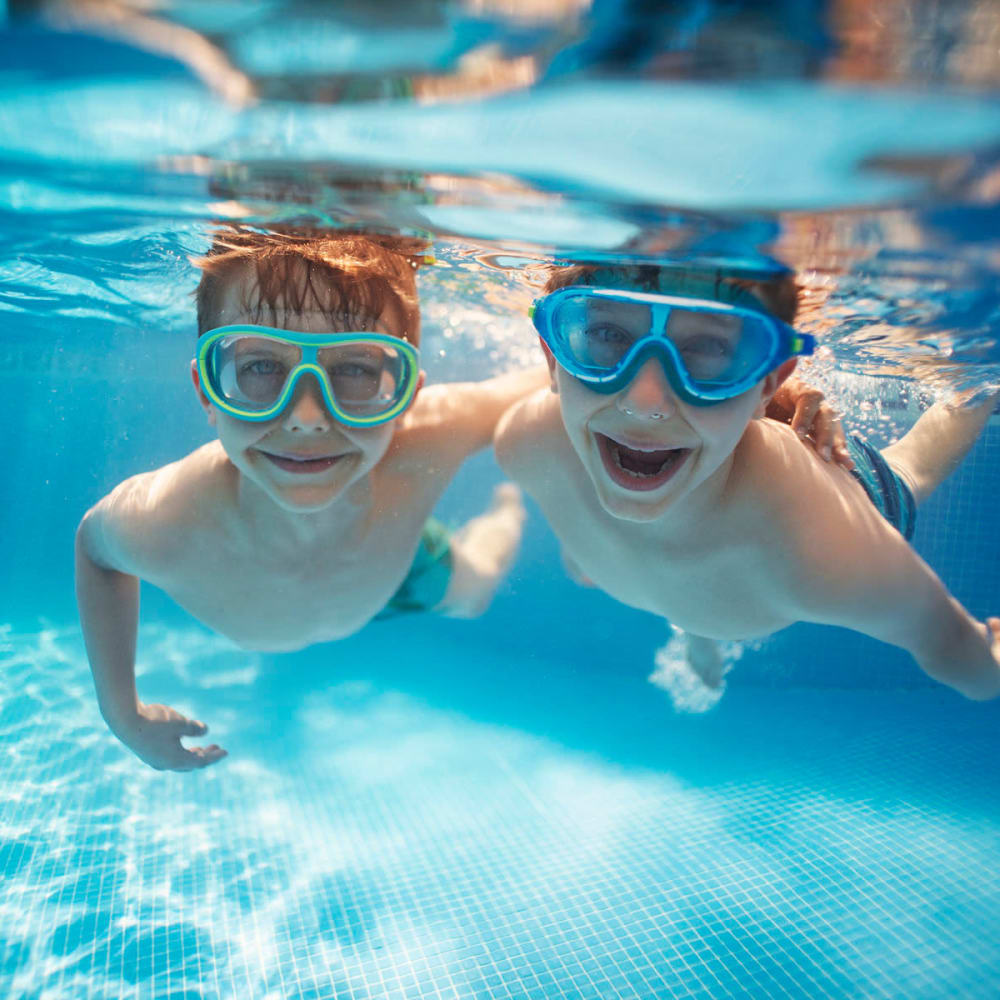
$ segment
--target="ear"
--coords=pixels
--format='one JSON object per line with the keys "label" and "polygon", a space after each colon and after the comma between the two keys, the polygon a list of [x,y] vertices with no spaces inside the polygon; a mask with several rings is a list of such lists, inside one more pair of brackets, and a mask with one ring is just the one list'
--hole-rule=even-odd
{"label": "ear", "polygon": [[776,369],[767,375],[761,384],[761,399],[755,412],[755,417],[764,417],[764,411],[777,390],[794,371],[798,362],[798,358],[794,357],[785,361]]}
{"label": "ear", "polygon": [[216,420],[216,416],[215,411],[209,399],[205,393],[201,385],[197,362],[194,358],[190,363],[190,370],[192,380],[199,402],[205,411],[210,425],[215,426]]}
{"label": "ear", "polygon": [[539,343],[544,354],[549,371],[550,379],[550,386],[551,390],[554,394],[558,394],[558,388],[555,371],[556,372],[557,363],[551,350],[544,340],[539,336]]}

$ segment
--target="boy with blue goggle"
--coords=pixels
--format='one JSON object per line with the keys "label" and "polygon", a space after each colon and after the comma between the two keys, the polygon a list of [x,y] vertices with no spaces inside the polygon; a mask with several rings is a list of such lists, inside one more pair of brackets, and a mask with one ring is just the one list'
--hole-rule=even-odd
{"label": "boy with blue goggle", "polygon": [[561,366],[590,389],[603,393],[619,392],[648,358],[657,358],[675,394],[689,405],[704,406],[739,396],[789,358],[813,353],[814,340],[762,311],[724,302],[636,291],[572,286],[559,289],[536,302],[531,313],[537,330]]}
{"label": "boy with blue goggle", "polygon": [[[550,366],[551,387],[515,405],[498,427],[495,446],[502,467],[534,497],[560,539],[570,572],[628,604],[659,614],[674,624],[691,672],[687,677],[665,670],[657,675],[679,703],[694,690],[700,707],[711,705],[721,692],[726,665],[715,639],[752,639],[802,620],[848,627],[908,650],[928,674],[976,700],[1000,695],[1000,618],[979,622],[960,606],[909,546],[916,506],[955,468],[986,422],[995,399],[968,406],[934,405],[899,442],[879,452],[857,436],[847,442],[852,462],[820,462],[811,450],[798,445],[789,427],[762,417],[789,377],[798,356],[813,352],[813,339],[793,329],[796,294],[792,274],[777,267],[765,277],[673,268],[583,266],[555,270],[532,315]],[[677,666],[672,644],[663,660]]]}

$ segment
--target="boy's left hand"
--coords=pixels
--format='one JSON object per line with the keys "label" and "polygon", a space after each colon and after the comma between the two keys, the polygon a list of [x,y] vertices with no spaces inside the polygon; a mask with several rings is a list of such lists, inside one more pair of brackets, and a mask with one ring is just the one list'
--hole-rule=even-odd
{"label": "boy's left hand", "polygon": [[790,425],[803,441],[810,441],[815,451],[826,461],[833,461],[849,470],[855,468],[847,448],[846,440],[842,424],[820,390],[792,375],[783,382],[767,406],[765,416]]}

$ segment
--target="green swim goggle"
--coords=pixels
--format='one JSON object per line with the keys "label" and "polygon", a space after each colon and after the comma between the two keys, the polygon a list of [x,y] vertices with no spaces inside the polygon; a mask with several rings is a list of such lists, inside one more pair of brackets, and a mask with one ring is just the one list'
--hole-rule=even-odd
{"label": "green swim goggle", "polygon": [[591,390],[604,393],[616,393],[629,383],[649,357],[657,358],[676,396],[692,405],[706,406],[741,395],[788,358],[813,352],[815,340],[761,310],[702,298],[585,286],[569,286],[556,291],[535,302],[532,315],[536,329],[562,367]]}
{"label": "green swim goggle", "polygon": [[419,380],[419,352],[413,345],[397,337],[370,332],[308,334],[254,325],[230,325],[207,331],[199,337],[196,361],[202,387],[213,403],[230,415],[249,421],[264,421],[274,418],[286,407],[299,380],[308,372],[318,380],[328,410],[339,421],[350,426],[365,427],[384,423],[400,415],[413,399]]}

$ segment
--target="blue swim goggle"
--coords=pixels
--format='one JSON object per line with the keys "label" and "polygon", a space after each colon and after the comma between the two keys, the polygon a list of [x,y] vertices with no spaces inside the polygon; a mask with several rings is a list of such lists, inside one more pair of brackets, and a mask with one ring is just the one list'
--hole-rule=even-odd
{"label": "blue swim goggle", "polygon": [[228,414],[247,421],[266,421],[278,415],[288,403],[298,381],[306,373],[312,374],[319,384],[328,410],[339,421],[350,426],[365,427],[384,423],[400,415],[413,399],[419,380],[419,352],[413,345],[396,337],[370,332],[308,334],[254,325],[230,325],[208,331],[199,337],[196,360],[202,387],[213,403]]}
{"label": "blue swim goggle", "polygon": [[561,366],[590,389],[606,393],[617,392],[629,383],[649,356],[658,358],[670,386],[680,399],[692,405],[710,405],[743,394],[788,358],[813,353],[815,340],[764,312],[707,299],[571,285],[536,301],[531,313],[536,329]]}

